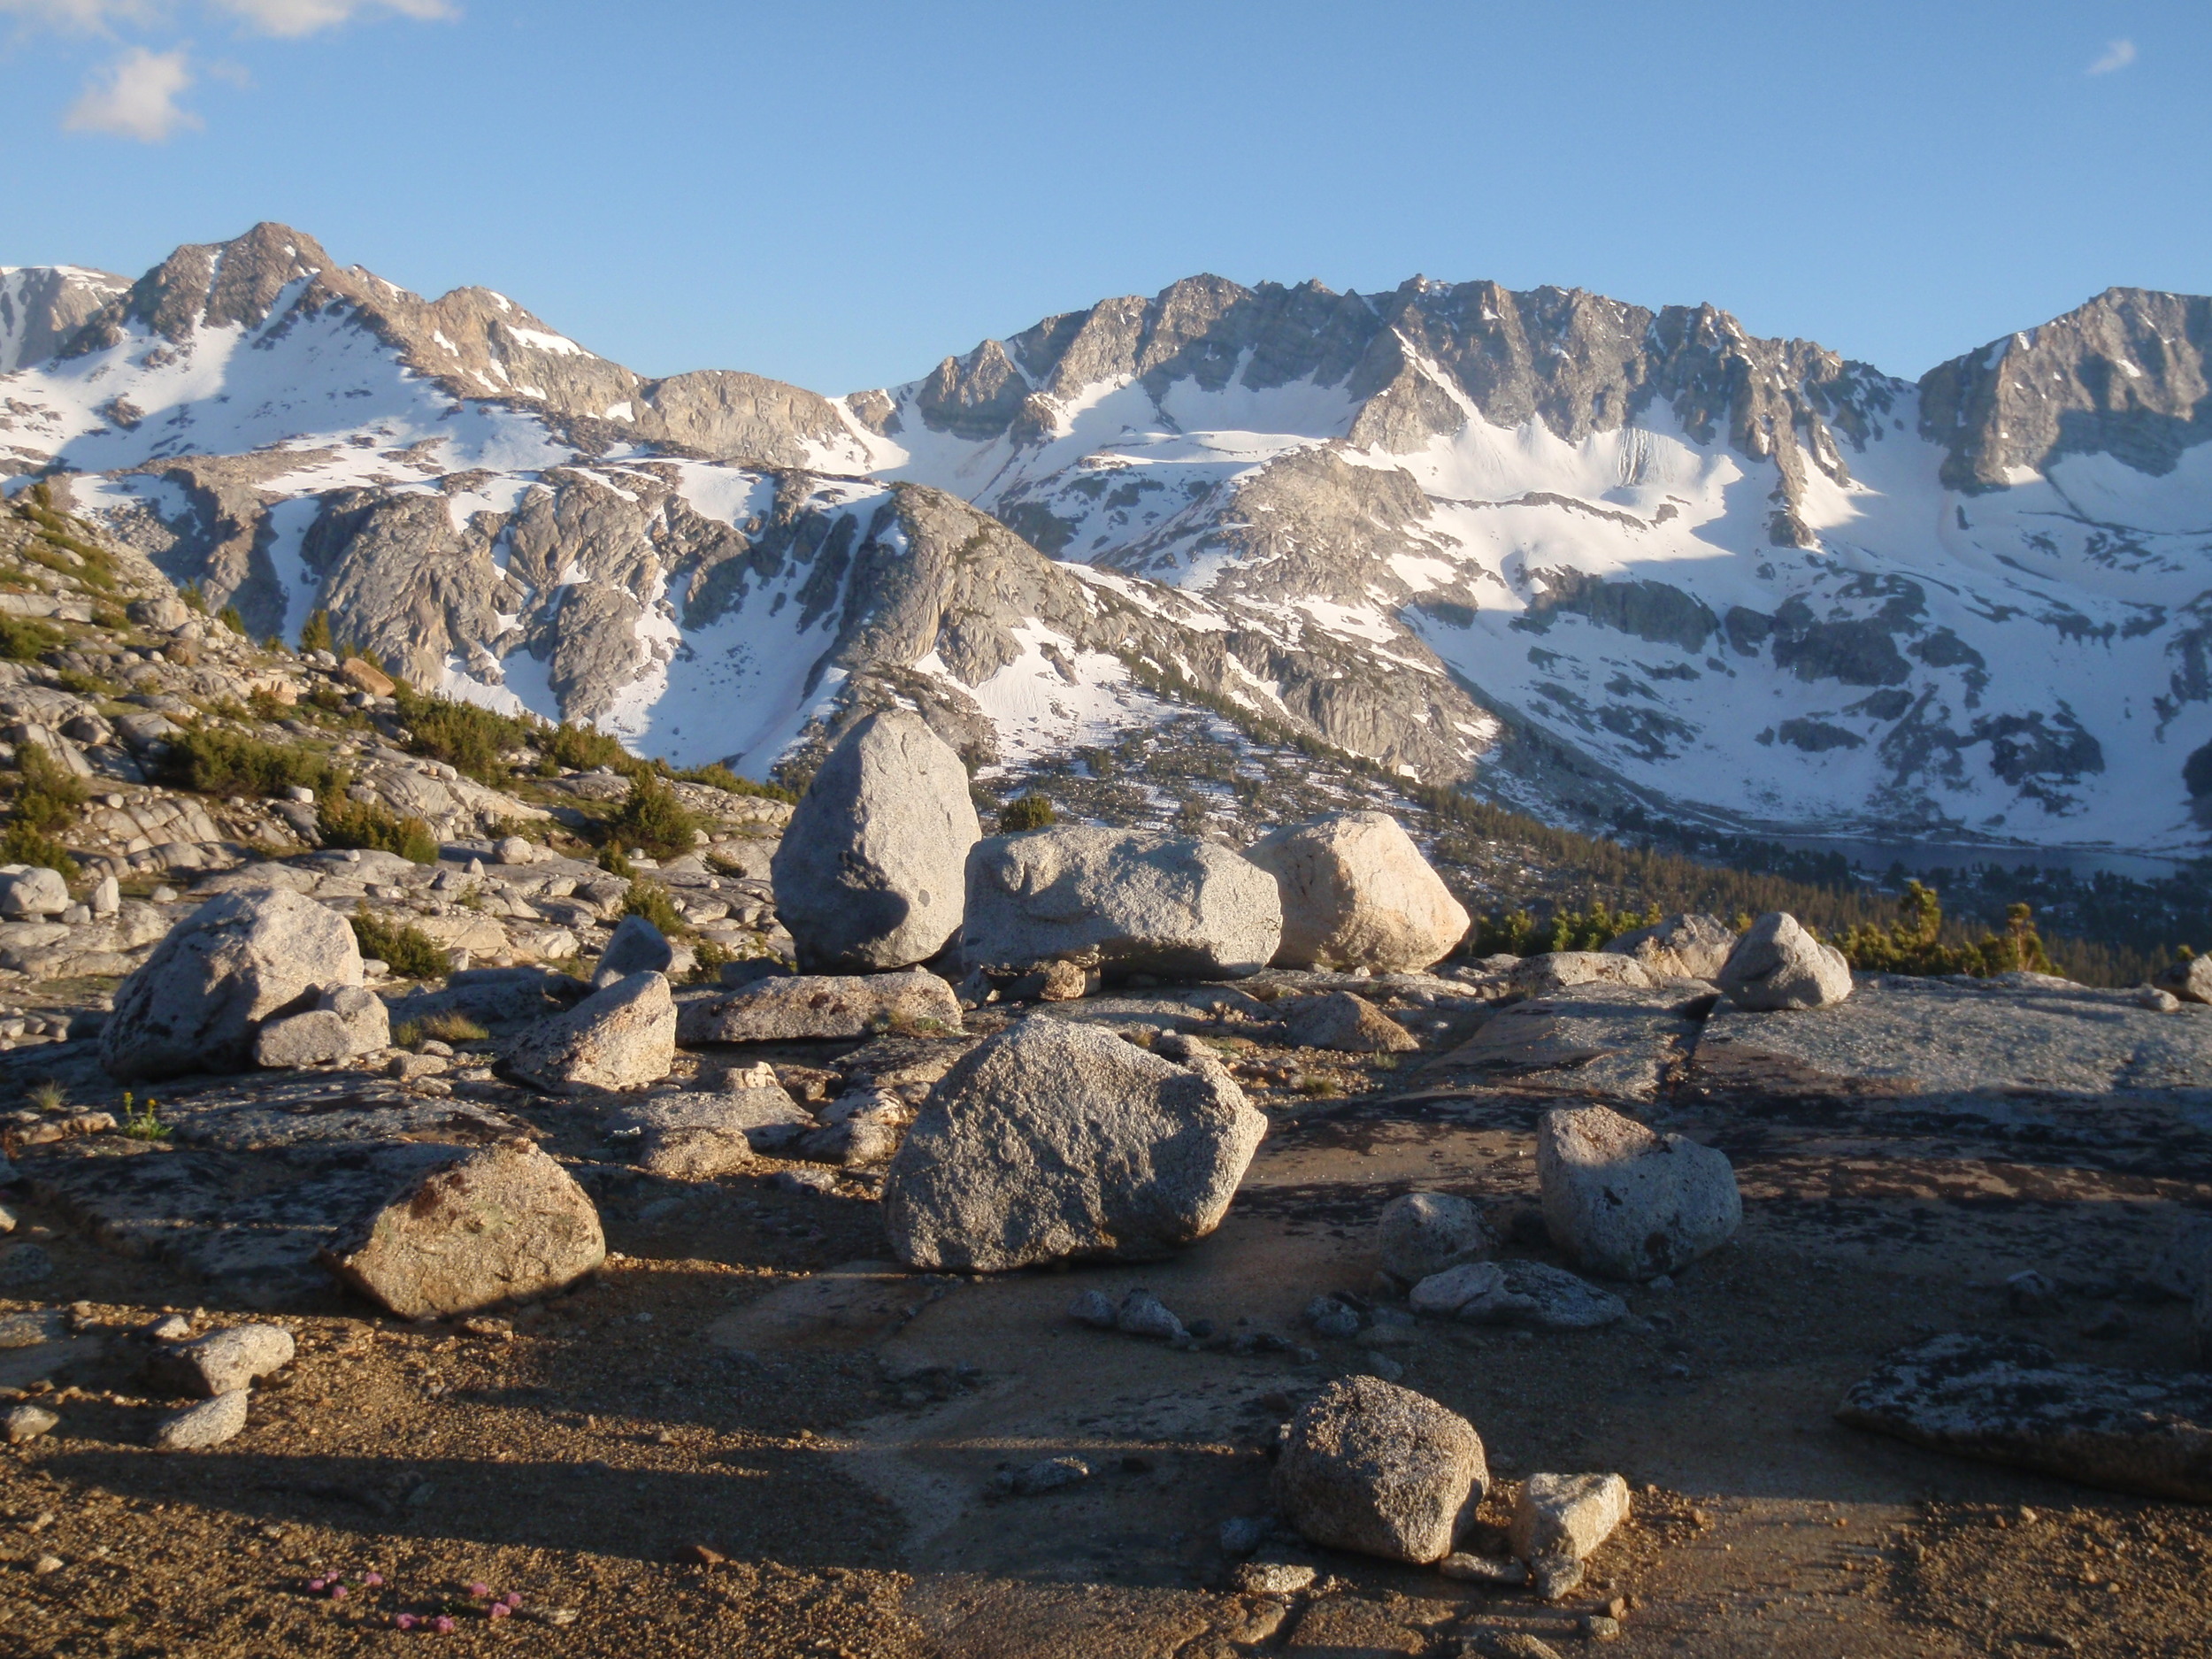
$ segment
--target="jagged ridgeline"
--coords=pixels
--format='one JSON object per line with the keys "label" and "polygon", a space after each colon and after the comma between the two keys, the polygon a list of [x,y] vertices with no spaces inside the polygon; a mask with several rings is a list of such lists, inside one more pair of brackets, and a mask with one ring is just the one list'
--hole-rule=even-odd
{"label": "jagged ridgeline", "polygon": [[184,247],[135,282],[79,269],[14,270],[0,279],[0,371],[7,465],[248,627],[293,643],[315,613],[422,689],[598,726],[644,754],[757,776],[796,769],[858,712],[895,697],[914,704],[978,766],[1018,769],[1146,730],[1193,697],[1424,787],[1451,787],[1585,829],[1643,816],[1705,835],[1798,833],[2200,852],[2212,816],[2212,640],[2202,574],[2212,544],[2204,299],[2121,288],[1906,382],[1805,342],[1758,339],[1712,306],[1647,310],[1574,290],[1413,280],[1384,296],[1194,279],[989,340],[910,383],[833,398],[727,371],[640,378],[487,289],[424,300],[331,257],[299,232],[265,224],[229,242]]}

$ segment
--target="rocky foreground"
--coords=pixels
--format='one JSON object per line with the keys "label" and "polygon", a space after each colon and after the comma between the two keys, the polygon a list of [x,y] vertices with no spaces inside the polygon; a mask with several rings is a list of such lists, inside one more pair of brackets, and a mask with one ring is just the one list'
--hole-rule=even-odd
{"label": "rocky foreground", "polygon": [[[2198,1331],[2211,1319],[2212,960],[2131,992],[2023,973],[1984,980],[1857,976],[1790,918],[1672,918],[1597,951],[1469,960],[1467,912],[1391,818],[1349,812],[1281,828],[1250,847],[1082,824],[984,834],[956,755],[897,710],[855,724],[797,805],[680,780],[689,849],[622,856],[635,775],[558,764],[546,733],[496,789],[411,751],[402,693],[367,663],[259,651],[148,589],[22,672],[8,738],[88,781],[83,813],[60,832],[80,867],[0,870],[11,1015],[0,1272],[0,1652],[348,1652],[406,1637],[588,1653],[1535,1655],[1590,1643],[1703,1654],[2195,1652],[2212,1471]],[[164,783],[195,729],[273,742],[285,722],[346,784],[234,801]],[[365,808],[421,826],[412,854],[339,844]]]}

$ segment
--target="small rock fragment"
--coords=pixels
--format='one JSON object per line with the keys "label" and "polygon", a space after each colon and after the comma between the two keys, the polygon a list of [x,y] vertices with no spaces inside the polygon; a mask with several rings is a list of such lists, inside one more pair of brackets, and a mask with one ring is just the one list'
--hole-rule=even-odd
{"label": "small rock fragment", "polygon": [[1095,1329],[1114,1330],[1118,1325],[1118,1315],[1114,1303],[1100,1291],[1090,1289],[1079,1294],[1069,1305],[1069,1317],[1077,1322]]}
{"label": "small rock fragment", "polygon": [[1115,1317],[1115,1327],[1126,1334],[1172,1341],[1187,1334],[1181,1321],[1148,1290],[1134,1289],[1125,1295]]}
{"label": "small rock fragment", "polygon": [[1417,1191],[1399,1195],[1384,1207],[1377,1223],[1383,1269],[1405,1283],[1413,1284],[1459,1264],[1488,1257],[1498,1243],[1474,1202],[1455,1194]]}
{"label": "small rock fragment", "polygon": [[1002,1471],[993,1479],[993,1488],[1001,1493],[1017,1496],[1034,1496],[1064,1488],[1091,1478],[1093,1471],[1088,1463],[1079,1457],[1064,1456],[1040,1461],[1018,1471]]}
{"label": "small rock fragment", "polygon": [[57,1427],[60,1420],[56,1413],[39,1405],[26,1403],[12,1407],[0,1421],[0,1432],[4,1432],[8,1444],[22,1444],[42,1436]]}
{"label": "small rock fragment", "polygon": [[1297,1000],[1286,1013],[1283,1024],[1286,1039],[1294,1046],[1349,1053],[1402,1053],[1418,1049],[1418,1041],[1397,1022],[1363,999],[1348,992],[1337,992]]}
{"label": "small rock fragment", "polygon": [[1240,1564],[1233,1576],[1234,1588],[1240,1594],[1251,1595],[1276,1595],[1294,1594],[1311,1586],[1317,1575],[1316,1568],[1310,1563],[1284,1562],[1248,1562]]}
{"label": "small rock fragment", "polygon": [[1309,1302],[1302,1314],[1306,1321],[1318,1336],[1341,1339],[1354,1336],[1360,1331],[1361,1322],[1359,1313],[1333,1297],[1317,1296]]}
{"label": "small rock fragment", "polygon": [[1525,1582],[1527,1575],[1525,1566],[1517,1559],[1486,1556],[1462,1551],[1448,1555],[1439,1565],[1439,1571],[1446,1578],[1455,1581],[1486,1584],[1504,1587],[1517,1586]]}
{"label": "small rock fragment", "polygon": [[1540,1581],[1564,1586],[1546,1591],[1548,1597],[1572,1588],[1580,1580],[1580,1566],[1628,1517],[1631,1497],[1625,1480],[1617,1474],[1571,1474],[1535,1473],[1525,1480],[1518,1495],[1509,1527],[1513,1549]]}
{"label": "small rock fragment", "polygon": [[1721,990],[1741,1007],[1752,1010],[1806,1010],[1832,1005],[1848,998],[1854,987],[1850,967],[1839,950],[1814,938],[1787,912],[1763,914],[1733,948],[1717,979]]}
{"label": "small rock fragment", "polygon": [[1247,1555],[1258,1548],[1265,1536],[1266,1524],[1263,1518],[1256,1517],[1237,1517],[1223,1522],[1219,1532],[1219,1543],[1224,1553],[1233,1555]]}
{"label": "small rock fragment", "polygon": [[2028,1270],[2009,1276],[2005,1281],[2008,1305],[2015,1314],[2040,1315],[2056,1312],[2062,1304],[2058,1286],[2039,1271]]}

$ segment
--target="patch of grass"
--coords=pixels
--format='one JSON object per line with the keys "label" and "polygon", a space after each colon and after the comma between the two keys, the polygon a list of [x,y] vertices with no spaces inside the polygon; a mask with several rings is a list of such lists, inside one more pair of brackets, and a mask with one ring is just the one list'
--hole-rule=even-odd
{"label": "patch of grass", "polygon": [[208,615],[205,595],[201,586],[197,582],[182,585],[178,590],[179,596],[190,610],[203,616]]}
{"label": "patch of grass", "polygon": [[26,662],[35,660],[47,651],[59,648],[65,642],[65,635],[43,622],[33,618],[0,614],[0,657],[10,660]]}
{"label": "patch of grass", "polygon": [[711,984],[718,981],[720,967],[735,959],[732,954],[713,939],[702,937],[695,941],[693,948],[695,960],[689,981],[695,984]]}
{"label": "patch of grass", "polygon": [[417,1048],[423,1036],[421,1021],[409,1020],[394,1028],[391,1036],[393,1047],[411,1051]]}
{"label": "patch of grass", "polygon": [[424,979],[443,977],[449,969],[445,950],[412,925],[390,920],[360,906],[349,919],[363,956],[384,961],[395,975],[404,978]]}
{"label": "patch of grass", "polygon": [[36,1084],[27,1091],[27,1098],[35,1109],[47,1112],[58,1112],[66,1105],[66,1093],[59,1083],[52,1079],[46,1079]]}
{"label": "patch of grass", "polygon": [[1001,833],[1018,833],[1050,827],[1056,821],[1056,811],[1049,798],[1033,791],[1010,803],[998,814],[998,828]]}
{"label": "patch of grass", "polygon": [[610,842],[631,852],[642,851],[657,859],[670,858],[694,849],[700,820],[687,808],[665,781],[648,772],[633,776],[628,796],[605,826]]}
{"label": "patch of grass", "polygon": [[165,780],[186,788],[206,794],[260,798],[282,795],[292,787],[303,787],[320,794],[335,789],[339,781],[327,759],[318,751],[295,744],[279,745],[262,741],[243,733],[204,725],[189,728],[171,741],[161,768]]}
{"label": "patch of grass", "polygon": [[639,916],[650,923],[664,934],[672,938],[689,932],[689,926],[664,887],[649,879],[639,878],[631,880],[625,902],[624,914]]}
{"label": "patch of grass", "polygon": [[452,1044],[487,1040],[491,1033],[484,1025],[457,1010],[426,1016],[419,1023],[422,1036]]}

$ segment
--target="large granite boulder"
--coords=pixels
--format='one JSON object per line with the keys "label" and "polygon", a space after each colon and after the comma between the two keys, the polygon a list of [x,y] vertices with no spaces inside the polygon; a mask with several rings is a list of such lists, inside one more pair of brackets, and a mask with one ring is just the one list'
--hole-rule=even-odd
{"label": "large granite boulder", "polygon": [[1616,938],[1603,947],[1605,952],[1637,959],[1655,979],[1689,979],[1714,981],[1737,943],[1735,933],[1718,918],[1704,914],[1678,914]]}
{"label": "large granite boulder", "polygon": [[679,1012],[678,1040],[684,1044],[849,1039],[891,1030],[959,1031],[962,1024],[960,1005],[949,983],[924,969],[897,972],[852,976],[809,975],[762,979],[728,992],[686,999]]}
{"label": "large granite boulder", "polygon": [[677,1041],[677,1012],[664,975],[642,971],[587,996],[569,1011],[540,1020],[510,1039],[505,1054],[509,1068],[519,1078],[549,1092],[565,1095],[639,1087],[665,1078],[672,1069]]}
{"label": "large granite boulder", "polygon": [[865,973],[905,967],[934,956],[961,927],[965,864],[981,833],[961,758],[914,713],[892,708],[862,718],[826,757],[795,811],[771,863],[777,913],[793,938],[800,967],[809,972]]}
{"label": "large granite boulder", "polygon": [[55,870],[43,866],[11,864],[0,865],[0,916],[12,919],[34,918],[63,913],[73,903],[64,877]]}
{"label": "large granite boulder", "polygon": [[1219,1064],[1198,1056],[1184,1065],[1139,1048],[1105,1028],[1036,1015],[980,1044],[953,1066],[934,1087],[890,1167],[883,1201],[886,1230],[895,1255],[913,1267],[995,1271],[1068,1258],[1156,1259],[1210,1233],[1220,1222],[1266,1125]]}
{"label": "large granite boulder", "polygon": [[1471,1424],[1432,1399],[1375,1378],[1353,1375],[1328,1384],[1289,1424],[1271,1481],[1276,1505],[1304,1537],[1317,1544],[1412,1563],[1435,1563],[1447,1555],[1487,1494],[1488,1471],[1483,1442]]}
{"label": "large granite boulder", "polygon": [[603,1234],[594,1203],[562,1166],[532,1142],[517,1139],[436,1161],[333,1241],[319,1258],[342,1281],[404,1319],[444,1317],[556,1292],[599,1267],[606,1254]]}
{"label": "large granite boulder", "polygon": [[1811,937],[1792,915],[1781,911],[1762,915],[1736,944],[1721,968],[1716,983],[1740,1007],[1758,1011],[1812,1010],[1841,1002],[1852,994],[1851,969],[1840,951]]}
{"label": "large granite boulder", "polygon": [[2205,954],[2171,964],[2156,974],[2152,982],[2156,987],[2165,990],[2183,1002],[2202,1004],[2212,1003],[2212,954]]}
{"label": "large granite boulder", "polygon": [[1286,967],[1402,972],[1425,968],[1450,953],[1465,936],[1471,918],[1396,819],[1378,810],[1334,815],[1276,829],[1249,848],[1245,856],[1276,878],[1283,910],[1283,933],[1273,963]]}
{"label": "large granite boulder", "polygon": [[175,926],[149,959],[123,982],[101,1037],[100,1064],[117,1081],[153,1080],[196,1071],[239,1071],[250,1064],[261,1024],[274,1016],[311,1009],[321,992],[363,985],[363,961],[351,929],[342,915],[287,889],[264,889],[219,894]]}
{"label": "large granite boulder", "polygon": [[1725,1243],[1741,1223],[1741,1202],[1732,1164],[1724,1154],[1677,1134],[1662,1135],[1606,1106],[1591,1105],[1548,1110],[1539,1123],[1538,1171],[1547,1227],[1555,1244],[1586,1270],[1617,1279],[1643,1281],[1672,1271]]}
{"label": "large granite boulder", "polygon": [[1209,979],[1248,976],[1267,966],[1279,945],[1283,915],[1276,879],[1235,852],[1214,842],[1084,826],[1069,826],[979,841],[969,860],[962,955],[967,964],[995,973],[1018,973],[1055,960],[1100,970],[1109,977],[1141,972],[1168,978]]}
{"label": "large granite boulder", "polygon": [[1893,1354],[1847,1394],[1837,1414],[1841,1421],[1948,1453],[2034,1470],[2090,1486],[2197,1503],[2212,1502],[2212,1374],[2148,1372],[2061,1362],[2048,1348],[2012,1338],[1952,1333]]}

